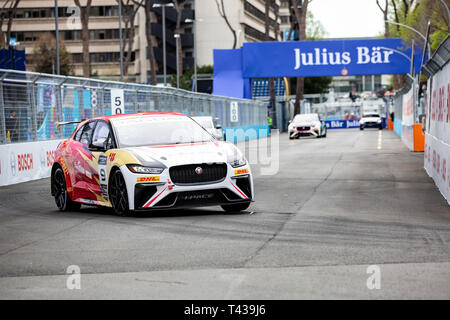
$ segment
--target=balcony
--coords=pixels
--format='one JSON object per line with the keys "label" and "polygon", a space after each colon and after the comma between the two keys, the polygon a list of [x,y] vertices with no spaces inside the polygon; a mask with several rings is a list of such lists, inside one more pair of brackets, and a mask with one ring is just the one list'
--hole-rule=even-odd
{"label": "balcony", "polygon": [[[168,52],[166,52],[166,58],[167,74],[176,74],[176,57],[175,55]],[[161,67],[159,68],[160,69],[162,74],[163,67],[162,69],[163,61],[163,52],[162,48],[156,47],[152,48],[154,49],[155,58],[158,63]],[[189,68],[192,68],[194,65],[194,59],[191,57],[185,57],[187,58],[183,58],[183,67],[184,71]]]}
{"label": "balcony", "polygon": [[[182,43],[182,47],[185,48],[192,48],[194,43],[193,38],[193,34],[182,34],[181,37]],[[176,38],[175,40],[174,35],[175,33],[171,30],[166,28],[166,44],[167,44],[173,48],[170,49],[176,48]],[[161,42],[163,37],[162,34],[162,27],[160,24],[152,23],[152,35],[161,40]]]}

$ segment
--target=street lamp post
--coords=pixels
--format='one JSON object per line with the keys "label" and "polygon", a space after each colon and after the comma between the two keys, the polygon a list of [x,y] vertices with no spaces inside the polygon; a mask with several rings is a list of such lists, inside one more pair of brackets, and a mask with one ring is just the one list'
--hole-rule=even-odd
{"label": "street lamp post", "polygon": [[160,7],[162,8],[162,23],[163,51],[163,68],[164,86],[168,85],[167,84],[167,77],[166,56],[166,38],[165,17],[165,8],[168,7],[174,7],[174,3],[169,3],[161,4],[157,3],[159,4],[153,4],[153,8],[157,8]]}
{"label": "street lamp post", "polygon": [[242,29],[238,29],[237,32],[237,47],[239,48],[241,47],[240,42],[240,36],[242,32]]}
{"label": "street lamp post", "polygon": [[448,17],[449,29],[449,33],[450,31],[450,11],[446,3],[442,0],[440,0],[441,2],[444,6],[447,12]]}
{"label": "street lamp post", "polygon": [[174,36],[176,43],[176,68],[177,74],[176,76],[177,88],[179,88],[180,75],[179,64],[179,47],[178,38],[180,38],[180,34],[174,34]]}
{"label": "street lamp post", "polygon": [[[385,20],[385,22],[396,25],[404,27],[414,32],[423,38],[426,44],[427,42],[427,38],[421,33],[417,30],[407,25],[395,22],[389,20]],[[429,59],[431,56],[431,51],[429,43],[428,44],[428,53]]]}

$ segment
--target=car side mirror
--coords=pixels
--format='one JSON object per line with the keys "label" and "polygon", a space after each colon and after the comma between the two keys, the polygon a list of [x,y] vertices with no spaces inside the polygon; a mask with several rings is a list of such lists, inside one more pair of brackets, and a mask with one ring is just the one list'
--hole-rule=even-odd
{"label": "car side mirror", "polygon": [[221,124],[218,124],[214,127],[217,129],[222,129],[222,128]]}

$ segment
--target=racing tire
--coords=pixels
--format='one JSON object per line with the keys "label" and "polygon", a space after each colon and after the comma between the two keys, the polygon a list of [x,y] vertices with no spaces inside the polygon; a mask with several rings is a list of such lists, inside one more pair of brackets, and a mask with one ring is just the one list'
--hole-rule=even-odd
{"label": "racing tire", "polygon": [[63,212],[70,211],[78,211],[81,207],[81,203],[78,203],[71,200],[68,194],[66,184],[64,172],[61,168],[57,168],[52,176],[52,182],[53,192],[56,204],[59,210]]}
{"label": "racing tire", "polygon": [[109,185],[109,197],[114,213],[119,216],[125,216],[130,213],[129,208],[128,197],[125,180],[120,170],[116,170],[112,176]]}
{"label": "racing tire", "polygon": [[383,130],[382,125],[381,127],[380,125],[379,130]]}
{"label": "racing tire", "polygon": [[365,129],[362,127],[360,127],[360,130],[363,131]]}
{"label": "racing tire", "polygon": [[222,209],[227,212],[232,213],[237,213],[245,210],[250,206],[250,202],[246,203],[243,203],[227,205],[221,205]]}

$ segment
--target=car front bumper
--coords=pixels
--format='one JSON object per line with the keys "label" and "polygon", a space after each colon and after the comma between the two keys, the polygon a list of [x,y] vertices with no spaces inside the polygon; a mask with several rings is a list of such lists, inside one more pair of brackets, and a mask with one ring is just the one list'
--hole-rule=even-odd
{"label": "car front bumper", "polygon": [[308,130],[302,130],[294,129],[289,131],[289,135],[291,138],[295,138],[303,136],[312,136],[317,137],[319,134],[319,129],[315,128],[312,128]]}
{"label": "car front bumper", "polygon": [[252,175],[248,165],[237,168],[234,168],[227,164],[227,173],[224,179],[218,181],[192,184],[176,184],[172,182],[169,173],[169,169],[166,169],[159,175],[138,174],[132,173],[125,165],[120,168],[126,182],[130,210],[141,211],[163,209],[173,209],[191,207],[211,206],[250,202],[254,200],[254,189]]}
{"label": "car front bumper", "polygon": [[374,122],[366,122],[362,124],[360,124],[361,129],[362,128],[378,128],[382,126],[382,123]]}

